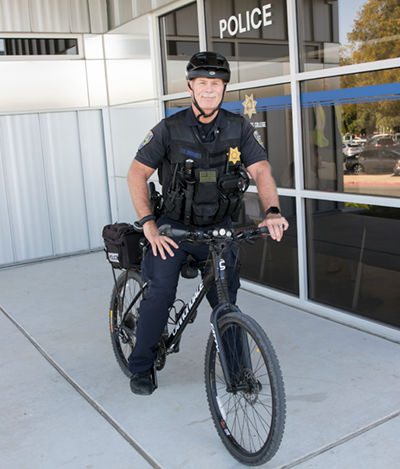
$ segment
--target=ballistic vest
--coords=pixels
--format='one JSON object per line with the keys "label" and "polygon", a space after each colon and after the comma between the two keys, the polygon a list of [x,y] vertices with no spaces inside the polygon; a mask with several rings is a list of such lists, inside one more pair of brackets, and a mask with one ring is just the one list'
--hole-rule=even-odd
{"label": "ballistic vest", "polygon": [[[185,111],[180,112],[166,119],[170,142],[170,146],[163,164],[160,181],[163,187],[164,207],[165,212],[174,219],[183,221],[187,224],[206,225],[217,223],[230,217],[234,220],[238,217],[244,192],[248,186],[248,178],[240,159],[241,140],[243,117],[220,110],[224,113],[229,125],[219,130],[212,143],[203,143],[194,127],[185,125]],[[186,161],[193,160],[193,168],[188,173]]]}

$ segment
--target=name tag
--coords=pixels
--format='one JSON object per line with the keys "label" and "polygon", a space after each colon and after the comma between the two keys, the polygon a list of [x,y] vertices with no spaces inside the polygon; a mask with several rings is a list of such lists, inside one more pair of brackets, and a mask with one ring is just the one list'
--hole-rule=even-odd
{"label": "name tag", "polygon": [[199,174],[199,182],[202,183],[215,183],[216,181],[216,171],[200,171]]}

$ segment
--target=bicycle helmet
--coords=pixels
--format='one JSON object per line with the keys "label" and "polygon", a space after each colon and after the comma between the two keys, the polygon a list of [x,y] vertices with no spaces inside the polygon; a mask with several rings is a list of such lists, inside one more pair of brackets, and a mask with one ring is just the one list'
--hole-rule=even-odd
{"label": "bicycle helmet", "polygon": [[186,79],[189,81],[197,77],[208,78],[217,78],[222,79],[225,83],[229,83],[231,74],[229,64],[225,57],[215,52],[200,52],[193,55],[189,61],[186,68]]}
{"label": "bicycle helmet", "polygon": [[[199,122],[201,117],[207,118],[211,116],[220,109],[225,94],[227,82],[229,83],[231,74],[229,64],[225,57],[215,52],[200,52],[193,55],[189,61],[186,68],[186,77],[190,90],[193,92],[192,97],[193,103],[200,112],[200,114],[196,117]],[[190,81],[196,78],[217,78],[224,81],[224,89],[220,103],[211,113],[207,114],[200,107],[197,101],[193,90],[190,84]]]}

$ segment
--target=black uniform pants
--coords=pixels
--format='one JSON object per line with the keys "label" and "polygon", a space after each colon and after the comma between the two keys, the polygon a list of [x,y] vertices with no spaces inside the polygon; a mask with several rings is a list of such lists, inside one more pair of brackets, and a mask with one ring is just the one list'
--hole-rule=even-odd
{"label": "black uniform pants", "polygon": [[[173,238],[179,246],[178,250],[173,248],[175,256],[171,258],[167,253],[167,259],[163,260],[160,255],[154,256],[150,248],[142,262],[142,279],[148,283],[148,290],[146,298],[142,300],[139,310],[140,315],[137,327],[137,339],[135,347],[129,358],[129,368],[132,373],[148,370],[153,364],[156,356],[157,345],[167,322],[170,308],[174,303],[182,263],[186,260],[190,253],[196,261],[207,259],[210,255],[208,245],[194,246],[183,242],[179,244],[179,238]],[[229,302],[235,304],[238,290],[240,286],[239,275],[238,252],[237,246],[231,244],[231,249],[225,253],[226,270],[228,281]],[[164,215],[157,222],[158,226],[167,223],[174,228],[193,230],[200,228],[187,226]],[[214,284],[207,294],[207,298],[212,308],[218,305],[218,299],[216,285]],[[231,227],[231,220],[218,224],[219,227]],[[193,286],[193,293],[197,285],[195,280]],[[212,227],[200,227],[206,231]]]}

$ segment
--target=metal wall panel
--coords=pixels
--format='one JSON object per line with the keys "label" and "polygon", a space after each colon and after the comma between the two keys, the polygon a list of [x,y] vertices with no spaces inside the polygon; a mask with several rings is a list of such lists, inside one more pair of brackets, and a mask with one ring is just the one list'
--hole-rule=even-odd
{"label": "metal wall panel", "polygon": [[11,230],[11,223],[9,215],[8,200],[6,190],[6,180],[4,168],[4,157],[2,149],[2,140],[3,142],[1,125],[0,123],[0,265],[14,262],[14,257]]}
{"label": "metal wall panel", "polygon": [[78,113],[80,138],[85,194],[89,232],[90,244],[90,248],[95,248],[103,245],[102,232],[103,227],[111,222],[111,214],[108,191],[108,184],[102,115],[101,110],[95,111],[83,111]]}
{"label": "metal wall panel", "polygon": [[0,0],[0,31],[5,32],[30,32],[31,30],[29,7],[29,0]]}
{"label": "metal wall panel", "polygon": [[84,55],[85,59],[104,59],[103,38],[102,34],[86,34],[83,36],[84,48]]}
{"label": "metal wall panel", "polygon": [[110,223],[111,219],[103,126],[102,110],[90,111],[0,116],[0,265],[46,257],[101,247],[103,243],[101,233],[104,225]]}
{"label": "metal wall panel", "polygon": [[157,122],[157,110],[155,102],[140,103],[125,107],[111,108],[110,113],[111,130],[112,134],[115,176],[126,178],[130,165],[137,152],[139,146],[151,128],[155,126]]}
{"label": "metal wall panel", "polygon": [[106,60],[107,79],[110,105],[123,104],[151,99],[155,98],[154,87],[154,81],[150,50],[150,37],[148,17],[146,15],[130,22],[111,32],[104,35],[104,45]]}
{"label": "metal wall panel", "polygon": [[109,32],[104,35],[104,46],[106,59],[132,59],[130,58],[150,59],[151,54],[150,35],[148,18],[147,16],[143,16],[132,21],[114,30]]}
{"label": "metal wall panel", "polygon": [[107,85],[106,81],[105,72],[104,61],[100,60],[91,60],[86,62],[87,74],[87,78],[89,98],[89,103],[91,107],[98,106],[107,106],[108,102],[107,95]]}
{"label": "metal wall panel", "polygon": [[50,113],[41,115],[42,136],[46,178],[48,190],[48,202],[53,236],[54,254],[61,254],[75,252],[89,249],[88,221],[85,200],[85,195],[77,114],[76,112],[63,112],[61,113]]}
{"label": "metal wall panel", "polygon": [[124,104],[154,98],[154,88],[152,64],[150,60],[108,60],[106,64],[109,99],[109,104],[112,105]]}
{"label": "metal wall panel", "polygon": [[89,32],[91,31],[90,27],[89,10],[87,1],[77,0],[69,0],[70,20],[70,28],[71,32],[80,33]]}
{"label": "metal wall panel", "polygon": [[88,107],[88,95],[86,77],[85,61],[81,60],[55,61],[41,61],[0,61],[0,90],[3,90],[0,102],[0,112],[66,108]]}
{"label": "metal wall panel", "polygon": [[30,0],[32,31],[37,32],[70,33],[69,1],[67,0]]}
{"label": "metal wall panel", "polygon": [[87,82],[89,98],[89,106],[107,106],[108,102],[107,88],[105,68],[103,42],[102,35],[91,34],[89,35],[84,35],[85,58],[87,59],[86,64]]}
{"label": "metal wall panel", "polygon": [[42,155],[40,133],[38,116],[33,114],[0,117],[6,186],[15,257],[15,262],[53,255],[49,216],[47,205],[47,196]]}
{"label": "metal wall panel", "polygon": [[115,179],[116,185],[116,189],[118,204],[118,220],[112,220],[116,221],[132,223],[138,219],[133,205],[128,186],[126,178],[116,177]]}

